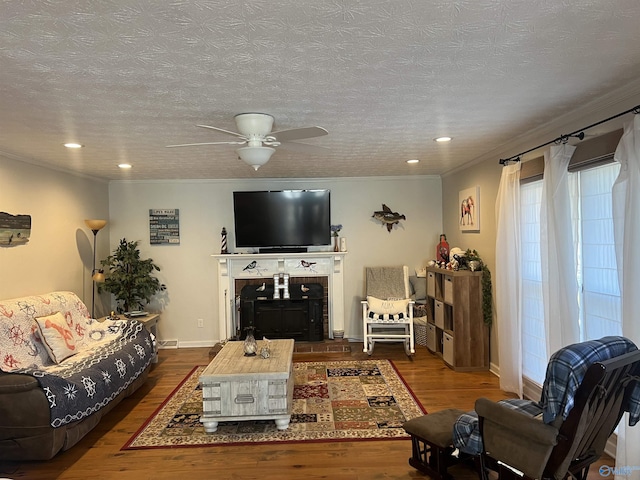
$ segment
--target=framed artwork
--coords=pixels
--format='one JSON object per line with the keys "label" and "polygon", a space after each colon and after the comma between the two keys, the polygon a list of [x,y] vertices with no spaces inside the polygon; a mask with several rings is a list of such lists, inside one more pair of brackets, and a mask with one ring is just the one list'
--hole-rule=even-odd
{"label": "framed artwork", "polygon": [[31,216],[23,214],[13,215],[6,212],[0,212],[0,247],[12,247],[22,245],[24,245],[29,242],[31,227]]}
{"label": "framed artwork", "polygon": [[160,245],[164,244],[179,245],[180,241],[179,214],[179,209],[149,209],[150,241],[150,245]]}
{"label": "framed artwork", "polygon": [[480,187],[476,186],[459,191],[458,218],[459,227],[460,231],[476,232],[480,232]]}

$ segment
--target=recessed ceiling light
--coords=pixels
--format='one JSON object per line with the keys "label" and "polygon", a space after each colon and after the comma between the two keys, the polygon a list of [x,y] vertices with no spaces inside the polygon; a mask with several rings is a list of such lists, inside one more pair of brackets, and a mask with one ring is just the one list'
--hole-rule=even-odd
{"label": "recessed ceiling light", "polygon": [[83,145],[76,143],[66,143],[63,145],[67,148],[75,149],[82,148],[83,146]]}
{"label": "recessed ceiling light", "polygon": [[436,138],[433,140],[440,143],[444,142],[448,142],[452,140],[452,137],[447,136],[443,136],[441,137]]}
{"label": "recessed ceiling light", "polygon": [[406,163],[410,164],[414,164],[419,163],[419,160],[417,159],[409,159],[411,160],[407,160]]}
{"label": "recessed ceiling light", "polygon": [[125,163],[123,163],[118,165],[118,167],[122,169],[131,169],[132,167],[132,165]]}

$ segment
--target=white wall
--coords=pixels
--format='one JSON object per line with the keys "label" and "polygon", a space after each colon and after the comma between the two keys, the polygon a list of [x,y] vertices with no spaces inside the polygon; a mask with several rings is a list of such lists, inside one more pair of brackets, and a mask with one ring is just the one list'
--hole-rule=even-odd
{"label": "white wall", "polygon": [[[91,310],[91,273],[93,258],[92,247],[93,235],[83,222],[87,218],[97,218],[108,219],[108,184],[104,182],[80,177],[13,160],[0,156],[0,210],[12,214],[31,214],[31,235],[28,244],[11,247],[0,247],[0,300],[22,296],[45,293],[57,290],[73,291],[80,296]],[[99,257],[108,254],[108,226],[97,236],[97,252]]]}
{"label": "white wall", "polygon": [[[451,248],[456,247],[467,249],[476,250],[491,272],[493,281],[495,273],[495,243],[496,237],[495,206],[502,168],[497,159],[492,159],[465,169],[455,174],[443,177],[443,189],[445,193],[443,203],[443,218],[444,232]],[[480,219],[480,232],[462,232],[459,227],[460,211],[459,192],[468,188],[480,186],[480,208],[477,212]],[[497,329],[492,327],[490,339],[490,362],[495,365],[499,364],[497,342]]]}
{"label": "white wall", "polygon": [[[136,181],[115,181],[109,185],[110,211],[110,242],[112,251],[123,237],[130,241],[139,239],[142,256],[152,258],[161,269],[157,276],[167,285],[166,295],[149,307],[163,310],[159,330],[160,340],[178,340],[180,346],[210,345],[219,340],[217,310],[217,266],[211,255],[220,253],[220,232],[224,226],[229,233],[228,243],[231,253],[234,249],[232,191],[237,190],[265,190],[325,188],[331,190],[332,224],[343,223],[341,235],[347,238],[349,252],[345,262],[345,337],[361,338],[361,311],[359,303],[363,293],[364,266],[406,264],[413,268],[424,265],[431,258],[442,227],[441,181],[439,177],[416,176],[387,178],[368,177],[341,179],[250,180]],[[180,210],[180,245],[149,245],[149,209],[167,208]],[[382,202],[408,218],[389,234],[381,224],[371,219],[373,212],[382,208]],[[204,328],[197,328],[198,318],[204,319]]]}

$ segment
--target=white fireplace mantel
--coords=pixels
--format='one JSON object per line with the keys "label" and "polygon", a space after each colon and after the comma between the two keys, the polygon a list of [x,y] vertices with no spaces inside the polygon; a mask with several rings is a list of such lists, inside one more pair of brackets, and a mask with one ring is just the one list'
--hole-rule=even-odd
{"label": "white fireplace mantel", "polygon": [[344,261],[346,252],[310,252],[308,253],[272,253],[250,254],[226,254],[212,255],[218,261],[218,281],[219,329],[221,337],[227,339],[234,335],[234,329],[235,299],[238,294],[235,290],[235,279],[263,278],[273,280],[274,274],[287,274],[293,279],[297,277],[328,277],[328,330],[330,338],[342,338],[344,334]]}

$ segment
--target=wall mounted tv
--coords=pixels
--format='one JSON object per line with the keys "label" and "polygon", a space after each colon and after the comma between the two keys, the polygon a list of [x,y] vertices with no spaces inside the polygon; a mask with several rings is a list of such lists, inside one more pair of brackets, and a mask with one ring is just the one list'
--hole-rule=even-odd
{"label": "wall mounted tv", "polygon": [[235,243],[237,248],[259,248],[261,252],[273,249],[281,251],[304,251],[309,246],[331,245],[330,218],[330,190],[287,190],[285,191],[238,191],[233,193],[235,232]]}

